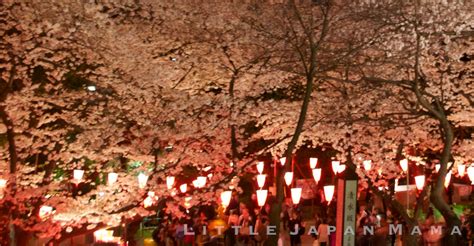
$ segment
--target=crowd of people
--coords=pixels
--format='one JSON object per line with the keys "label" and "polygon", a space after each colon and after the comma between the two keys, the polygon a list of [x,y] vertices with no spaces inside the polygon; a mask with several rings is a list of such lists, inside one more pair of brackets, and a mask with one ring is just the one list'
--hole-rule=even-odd
{"label": "crowd of people", "polygon": [[[225,211],[217,212],[214,205],[190,211],[185,218],[178,219],[169,217],[164,219],[153,233],[153,238],[157,245],[173,246],[196,245],[253,245],[257,246],[266,245],[269,239],[268,230],[271,209],[275,202],[275,198],[271,194],[263,208],[259,207],[255,195],[247,202],[239,201],[239,195],[235,193]],[[334,204],[330,207],[317,206],[314,217],[307,217],[303,219],[301,208],[292,204],[290,198],[282,204],[280,245],[290,243],[291,246],[296,246],[311,241],[312,245],[327,246],[336,246],[336,216]],[[388,210],[373,207],[359,206],[356,218],[356,229],[355,233],[356,245],[367,246],[376,246],[381,245],[401,246],[407,235],[408,228],[397,215]],[[438,226],[445,227],[443,223],[435,220],[433,211],[428,211],[426,219],[419,223],[420,233],[418,237],[420,245],[428,245],[432,246],[443,245],[443,231],[429,229]],[[463,218],[462,236],[467,240],[469,233],[466,219]],[[401,227],[404,233],[390,233],[390,226],[394,228]],[[312,213],[304,213],[308,215]]]}

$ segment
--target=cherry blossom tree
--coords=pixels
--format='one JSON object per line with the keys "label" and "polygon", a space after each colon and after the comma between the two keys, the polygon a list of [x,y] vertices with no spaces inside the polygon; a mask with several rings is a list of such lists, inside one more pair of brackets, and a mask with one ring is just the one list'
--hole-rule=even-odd
{"label": "cherry blossom tree", "polygon": [[[209,164],[212,168],[211,187],[224,185],[251,163],[248,158],[261,152],[249,149],[247,144],[253,140],[245,127],[264,112],[269,110],[268,106],[255,107],[255,100],[246,91],[253,90],[257,99],[263,91],[255,91],[255,77],[261,75],[257,65],[264,57],[265,51],[258,48],[244,56],[245,47],[234,37],[228,37],[229,30],[223,30],[218,17],[207,26],[188,26],[190,20],[202,25],[202,9],[195,11],[188,5],[167,5],[143,3],[139,5],[115,4],[73,4],[57,2],[44,2],[40,5],[12,3],[5,3],[5,20],[8,37],[5,41],[7,66],[2,72],[7,90],[3,97],[4,112],[13,116],[3,122],[5,131],[11,140],[8,145],[10,152],[2,152],[4,160],[10,160],[11,166],[9,186],[12,190],[2,201],[5,210],[14,215],[13,222],[22,231],[35,233],[41,237],[53,237],[56,242],[73,235],[139,219],[153,212],[143,208],[143,200],[148,190],[152,190],[172,207],[176,204],[183,204],[184,194],[170,199],[172,191],[164,190],[164,178],[168,175],[177,175],[188,166],[193,166],[196,175]],[[195,192],[192,205],[210,201],[216,196],[214,188],[204,192]],[[136,184],[137,173],[149,173],[150,189],[139,189]],[[57,214],[47,219],[36,217],[42,205],[54,206]],[[118,172],[120,182],[109,188],[104,182],[107,172]],[[80,184],[71,184],[72,169],[86,170],[84,178]],[[268,76],[260,76],[260,80],[276,80]],[[228,168],[231,160],[235,160],[236,168]],[[172,32],[176,27],[184,31],[178,34]],[[191,16],[183,21],[182,14]],[[102,33],[103,28],[108,28],[108,32]],[[228,93],[221,92],[228,86]],[[22,84],[21,88],[11,82]],[[213,35],[208,38],[199,35]]]}
{"label": "cherry blossom tree", "polygon": [[[370,151],[371,146],[381,141],[367,140],[361,143],[351,145],[361,152],[374,158],[375,151],[385,154],[388,149],[392,154],[376,161],[380,163],[394,163],[388,166],[381,166],[384,173],[391,170],[396,174],[398,160],[403,156],[424,155],[428,152],[437,154],[441,168],[438,173],[429,171],[434,169],[432,160],[423,161],[417,158],[412,159],[421,164],[426,163],[428,185],[419,196],[418,206],[428,193],[430,201],[442,214],[447,224],[447,234],[451,243],[455,243],[457,233],[451,233],[456,226],[460,226],[460,221],[443,198],[445,177],[452,167],[451,162],[469,163],[472,159],[469,153],[454,152],[453,149],[463,149],[472,144],[472,123],[469,119],[473,109],[471,102],[471,85],[469,71],[472,49],[472,24],[469,17],[472,9],[463,3],[416,3],[409,4],[397,1],[390,4],[371,6],[380,16],[373,21],[387,24],[382,33],[365,53],[354,62],[353,76],[349,83],[362,86],[358,94],[365,98],[354,100],[346,106],[356,108],[348,111],[352,115],[350,122],[373,122],[368,124],[389,129],[380,134],[369,133],[369,129],[365,129],[366,138],[375,136],[384,138],[383,145]],[[408,224],[416,225],[418,205],[412,218],[398,208]],[[350,131],[360,134],[362,129],[358,127]],[[393,207],[403,208],[395,201],[391,201]],[[396,147],[397,142],[402,142],[401,148]],[[358,139],[351,134],[352,139]],[[371,97],[375,100],[366,100]]]}

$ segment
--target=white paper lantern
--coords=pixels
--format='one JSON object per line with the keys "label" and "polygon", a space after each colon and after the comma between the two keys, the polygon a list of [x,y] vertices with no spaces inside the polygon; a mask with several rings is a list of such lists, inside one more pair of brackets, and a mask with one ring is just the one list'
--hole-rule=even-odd
{"label": "white paper lantern", "polygon": [[139,188],[143,189],[144,188],[146,187],[148,178],[148,175],[144,174],[145,173],[140,173],[138,176],[138,180]]}
{"label": "white paper lantern", "polygon": [[118,174],[114,172],[110,172],[112,173],[108,173],[107,179],[108,185],[112,185],[117,182],[118,178]]}

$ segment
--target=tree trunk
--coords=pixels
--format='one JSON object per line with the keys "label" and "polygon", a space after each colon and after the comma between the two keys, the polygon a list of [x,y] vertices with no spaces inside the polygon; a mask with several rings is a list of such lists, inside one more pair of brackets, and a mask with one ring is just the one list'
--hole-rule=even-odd
{"label": "tree trunk", "polygon": [[446,236],[447,242],[451,245],[455,245],[460,243],[460,235],[455,233],[451,233],[456,226],[461,232],[461,222],[460,220],[443,197],[445,177],[447,173],[447,166],[451,156],[451,150],[454,136],[450,125],[447,119],[445,118],[439,120],[443,130],[442,132],[444,139],[444,145],[442,154],[440,162],[440,167],[439,174],[438,178],[433,186],[433,190],[431,194],[430,199],[435,208],[438,209],[443,216],[446,222],[447,227]]}
{"label": "tree trunk", "polygon": [[278,243],[280,228],[280,217],[284,194],[283,178],[284,172],[287,168],[292,159],[291,155],[303,130],[304,123],[305,121],[309,103],[311,98],[312,91],[314,78],[314,69],[313,65],[310,71],[312,71],[307,75],[306,80],[307,84],[306,85],[305,95],[296,128],[293,137],[290,142],[287,149],[285,154],[287,161],[283,169],[278,169],[277,173],[276,182],[277,185],[276,190],[276,204],[274,204],[271,210],[270,217],[270,225],[276,227],[276,235],[270,235],[269,238],[271,245],[277,245]]}
{"label": "tree trunk", "polygon": [[3,122],[5,125],[7,129],[7,136],[10,164],[10,173],[13,174],[16,172],[17,163],[18,159],[16,149],[14,134],[14,125],[5,109],[5,107],[0,107],[0,118]]}
{"label": "tree trunk", "polygon": [[[10,162],[9,169],[11,175],[8,182],[8,185],[5,192],[5,196],[13,197],[15,193],[16,182],[15,173],[16,173],[18,157],[17,156],[15,140],[14,133],[14,126],[4,106],[0,107],[0,118],[6,127],[7,129],[7,138],[8,144],[9,158]],[[0,223],[2,223],[2,227],[0,238],[2,240],[2,244],[8,245],[15,242],[11,242],[16,238],[15,231],[11,229],[15,227],[11,224],[12,218],[12,211],[9,209],[12,207],[4,203],[4,208],[1,209],[6,211],[6,213],[1,213],[6,215],[0,218]]]}

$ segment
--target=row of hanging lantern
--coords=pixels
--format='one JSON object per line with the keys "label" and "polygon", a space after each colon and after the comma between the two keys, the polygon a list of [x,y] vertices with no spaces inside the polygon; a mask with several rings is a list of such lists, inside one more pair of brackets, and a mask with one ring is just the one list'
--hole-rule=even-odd
{"label": "row of hanging lantern", "polygon": [[[196,188],[204,188],[207,182],[207,177],[203,176],[199,176],[192,182],[193,184]],[[139,173],[138,177],[137,175],[138,181],[138,186],[142,189],[146,187],[149,176],[143,173]],[[78,183],[82,182],[82,179],[84,174],[84,170],[74,170],[73,175],[73,181],[74,183]],[[117,182],[118,178],[118,174],[113,172],[112,173],[108,173],[108,177],[107,181],[108,185],[112,185]],[[168,189],[172,189],[174,185],[175,181],[175,177],[173,176],[167,176],[166,179],[166,185]],[[180,187],[180,192],[185,193],[187,189],[187,184],[182,184]]]}
{"label": "row of hanging lantern", "polygon": [[[268,190],[263,189],[263,187],[265,184],[266,178],[266,174],[263,174],[264,168],[264,162],[261,161],[257,163],[257,168],[258,174],[256,178],[257,178],[257,184],[259,188],[256,192],[257,198],[257,202],[260,207],[263,207],[265,203],[268,196]],[[283,161],[283,163],[284,163],[286,159],[282,159],[279,161]]]}
{"label": "row of hanging lantern", "polygon": [[[256,175],[257,183],[259,190],[256,191],[257,199],[259,206],[263,206],[265,203],[268,195],[268,191],[262,189],[265,183],[266,179],[266,174],[263,174],[264,166],[264,162],[260,161],[256,164],[256,167],[258,174]],[[318,159],[316,158],[310,158],[310,162],[309,162],[313,177],[317,185],[321,178],[321,168],[316,168]],[[293,204],[299,204],[302,194],[302,188],[298,187],[290,189]],[[329,203],[333,200],[335,185],[328,185],[323,188],[326,201]],[[285,172],[283,177],[286,185],[290,187],[294,179],[294,172]],[[345,171],[345,165],[340,165],[339,161],[333,161],[333,169],[336,174]],[[279,159],[281,166],[284,166],[287,158],[283,157]]]}
{"label": "row of hanging lantern", "polygon": [[[268,194],[268,190],[263,189],[267,175],[263,174],[264,168],[264,162],[258,162],[256,166],[259,174],[257,176],[257,184],[260,189],[256,191],[259,206],[263,206],[265,204]],[[466,165],[462,164],[457,164],[457,172],[460,177],[463,177],[467,173],[472,184],[474,185],[474,163],[466,169]],[[321,168],[317,168],[318,158],[310,158],[309,163],[314,179],[317,185],[321,178]],[[325,199],[329,203],[333,200],[335,185],[327,185],[323,187]],[[298,204],[301,198],[302,188],[291,188],[291,197],[294,204]],[[332,170],[335,175],[341,173],[346,169],[346,165],[341,165],[339,161],[334,160],[331,164]],[[194,188],[204,188],[207,182],[207,177],[203,176],[200,176],[192,181]],[[78,169],[73,170],[73,183],[77,184],[81,182],[84,176],[84,170]],[[118,180],[118,173],[112,172],[107,174],[107,185],[114,185]],[[138,176],[138,184],[141,189],[146,187],[148,179],[148,175],[141,173]],[[424,175],[415,176],[415,183],[418,190],[422,190],[426,179]],[[221,193],[221,199],[223,206],[228,206],[231,196],[231,191],[225,191]],[[284,179],[287,186],[291,186],[294,176],[294,172],[286,172],[284,175]],[[175,176],[168,176],[166,179],[166,185],[168,189],[173,189],[175,182]],[[408,159],[404,159],[400,161],[400,167],[406,174],[408,170]],[[367,171],[372,169],[372,160],[363,160],[363,168]],[[451,178],[451,171],[449,171],[446,176],[444,185],[445,187],[449,186]],[[182,194],[187,192],[187,184],[182,184],[178,187]],[[6,184],[6,180],[0,179],[0,188],[3,189]],[[284,166],[287,158],[283,157],[279,159],[281,166]],[[440,165],[436,163],[435,168],[436,172],[439,172]],[[49,214],[47,211],[49,208],[45,205],[45,213],[41,213],[44,215]],[[150,199],[147,199],[151,196],[146,197],[144,203],[148,204]],[[171,194],[175,194],[174,189]]]}
{"label": "row of hanging lantern", "polygon": [[[425,182],[426,178],[425,175],[417,175],[419,176],[415,176],[415,184],[418,190],[422,190],[424,187]],[[466,168],[465,164],[457,164],[457,173],[460,178],[464,177],[466,173]],[[468,168],[467,169],[467,173],[469,178],[471,182],[471,184],[474,184],[474,163]],[[448,188],[450,184],[452,175],[452,171],[450,169],[449,172],[446,174],[444,184],[445,188]],[[408,172],[408,159],[404,159],[400,161],[400,165],[403,171],[406,173]],[[435,169],[436,173],[438,173],[440,169],[440,164],[435,164]]]}
{"label": "row of hanging lantern", "polygon": [[[293,204],[299,204],[302,194],[302,188],[298,187],[294,187],[290,189],[291,197]],[[287,186],[291,187],[293,181],[294,175],[294,173],[292,172],[286,172],[284,175],[284,179]],[[286,157],[281,157],[280,160],[281,166],[284,166],[286,162]],[[258,193],[257,196],[258,198]]]}
{"label": "row of hanging lantern", "polygon": [[[474,163],[467,168],[465,164],[457,164],[457,172],[458,176],[462,178],[467,173],[472,185],[474,185]],[[417,190],[423,190],[426,179],[425,175],[419,175],[414,177],[415,179],[415,183]],[[399,162],[401,170],[408,175],[408,159],[403,159]],[[446,189],[449,186],[451,181],[452,171],[450,170],[445,176],[445,180],[444,185]],[[372,160],[363,160],[363,166],[366,171],[370,171],[372,167]],[[440,164],[435,164],[435,173],[439,172]],[[398,178],[394,184],[398,185]],[[334,169],[334,163],[333,165],[333,171]]]}
{"label": "row of hanging lantern", "polygon": [[[316,184],[318,184],[321,178],[321,168],[317,168],[318,158],[311,157],[309,161],[310,163],[310,167],[312,170],[313,179],[314,179]],[[334,195],[335,187],[334,185],[327,185],[323,187],[323,188],[325,200],[329,203],[328,204],[332,201]],[[345,169],[345,165],[340,165],[340,161],[332,160],[331,165],[332,169],[335,175],[344,171]]]}
{"label": "row of hanging lantern", "polygon": [[[73,170],[73,176],[72,183],[77,184],[81,183],[83,180],[84,175],[85,171],[81,169],[77,169]],[[116,183],[118,180],[118,173],[112,172],[111,172],[107,174],[107,183],[108,185],[112,185]],[[148,176],[142,173],[140,173],[138,177],[138,182],[140,187],[143,186],[143,187],[146,186],[146,182],[148,178]]]}

